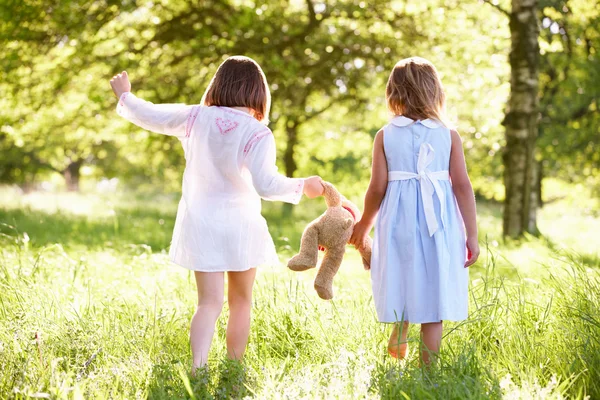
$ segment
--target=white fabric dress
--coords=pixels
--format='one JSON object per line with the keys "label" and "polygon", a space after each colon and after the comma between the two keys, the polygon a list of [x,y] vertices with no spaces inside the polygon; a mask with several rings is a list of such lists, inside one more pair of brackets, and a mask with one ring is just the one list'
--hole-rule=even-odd
{"label": "white fabric dress", "polygon": [[276,265],[279,261],[265,220],[261,214],[261,199],[281,201],[297,204],[303,193],[304,180],[299,178],[287,178],[277,172],[275,143],[272,132],[250,115],[241,111],[226,107],[174,104],[155,104],[142,100],[127,92],[122,95],[117,106],[118,114],[140,127],[159,133],[178,137],[183,145],[186,162],[183,178],[182,197],[179,204],[169,255],[173,262],[187,269],[207,272],[230,271],[243,271],[265,264]]}

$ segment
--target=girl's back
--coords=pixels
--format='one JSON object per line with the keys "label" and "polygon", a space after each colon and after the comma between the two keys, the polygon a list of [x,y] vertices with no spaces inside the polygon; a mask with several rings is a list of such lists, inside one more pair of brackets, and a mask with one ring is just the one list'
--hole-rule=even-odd
{"label": "girl's back", "polygon": [[215,106],[205,107],[195,106],[188,119],[187,137],[183,141],[186,157],[186,168],[184,173],[182,198],[179,206],[171,253],[172,260],[178,264],[188,268],[199,265],[208,270],[230,270],[238,268],[244,270],[252,266],[276,263],[277,259],[266,222],[261,215],[261,197],[270,200],[279,200],[297,203],[302,195],[303,179],[285,178],[279,175],[275,165],[276,149],[272,131],[247,113],[233,108]]}
{"label": "girl's back", "polygon": [[[254,188],[250,168],[255,167],[257,161],[262,161],[269,149],[268,143],[260,143],[273,140],[271,130],[248,114],[232,108],[215,106],[207,107],[194,106],[188,122],[187,137],[183,141],[186,157],[186,168],[184,176],[184,197],[189,203],[194,205],[193,212],[197,214],[213,214],[252,211],[260,211],[260,199]],[[257,181],[262,177],[256,177]]]}
{"label": "girl's back", "polygon": [[172,104],[155,105],[140,99],[131,93],[125,93],[120,100],[117,110],[119,114],[146,129],[177,137],[181,140],[186,160],[186,166],[183,177],[182,196],[179,205],[169,254],[173,262],[188,269],[204,271],[244,271],[263,264],[276,264],[278,260],[266,222],[261,213],[261,198],[298,203],[303,193],[304,179],[296,178],[287,178],[277,173],[275,142],[271,131],[248,113],[231,107]]}
{"label": "girl's back", "polygon": [[388,170],[393,171],[406,171],[417,173],[417,162],[421,145],[425,143],[431,145],[435,155],[431,164],[427,167],[431,171],[449,170],[449,166],[451,143],[450,130],[439,123],[429,119],[415,122],[408,118],[400,116],[393,119],[384,129],[384,146],[386,158],[388,165]]}

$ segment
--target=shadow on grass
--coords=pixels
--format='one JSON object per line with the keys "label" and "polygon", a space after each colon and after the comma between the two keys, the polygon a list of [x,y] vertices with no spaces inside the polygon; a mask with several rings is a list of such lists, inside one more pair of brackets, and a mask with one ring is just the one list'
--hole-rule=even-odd
{"label": "shadow on grass", "polygon": [[150,209],[146,210],[138,209],[128,210],[116,209],[114,214],[106,217],[95,217],[83,216],[60,212],[52,213],[28,209],[0,209],[0,232],[11,236],[26,233],[32,247],[43,247],[55,243],[59,243],[66,247],[84,246],[90,249],[109,247],[121,247],[133,244],[144,244],[150,246],[153,251],[160,251],[169,247],[174,221],[174,215]]}
{"label": "shadow on grass", "polygon": [[248,397],[252,397],[252,393],[249,388],[250,386],[254,386],[256,383],[254,379],[250,379],[248,369],[242,363],[230,360],[223,360],[219,366],[218,375],[218,379],[215,386],[215,399],[242,399]]}
{"label": "shadow on grass", "polygon": [[[31,246],[39,248],[58,243],[68,248],[81,246],[89,249],[110,248],[121,248],[131,245],[147,245],[156,253],[169,248],[176,215],[170,210],[162,211],[152,208],[117,208],[112,213],[101,210],[95,216],[79,215],[63,212],[50,213],[29,208],[11,209],[0,208],[0,233],[13,236],[27,233]],[[293,254],[299,246],[301,235],[305,225],[322,210],[304,206],[297,210],[298,217],[284,218],[278,206],[266,205],[263,213],[268,222],[270,230],[278,251]]]}
{"label": "shadow on grass", "polygon": [[428,369],[419,367],[418,360],[397,361],[390,359],[378,364],[371,374],[371,386],[379,395],[380,399],[482,399],[501,399],[502,395],[498,381],[480,365],[472,352],[465,352],[449,362],[440,359],[437,364]]}
{"label": "shadow on grass", "polygon": [[[149,380],[150,383],[148,389],[148,399],[185,399],[192,398],[189,393],[184,378],[181,376],[183,367],[178,363],[172,364],[158,364],[154,365]],[[191,378],[187,374],[185,377],[189,383]],[[201,397],[198,394],[197,398],[211,398],[207,396]]]}
{"label": "shadow on grass", "polygon": [[[555,258],[561,259],[573,265],[578,265],[580,264],[592,268],[600,268],[600,257],[595,253],[587,253],[577,252],[571,249],[567,250],[560,246],[558,242],[545,235],[541,235],[540,238],[543,242],[545,246],[549,248],[553,253]],[[597,248],[591,248],[590,251],[596,252]]]}
{"label": "shadow on grass", "polygon": [[208,399],[212,400],[237,399],[252,397],[253,393],[248,388],[256,381],[248,378],[248,370],[241,363],[224,359],[217,367],[215,371],[199,370],[194,377],[179,363],[173,364],[156,364],[152,371],[148,393],[148,399]]}
{"label": "shadow on grass", "polygon": [[600,257],[594,255],[588,254],[583,254],[585,255],[581,255],[581,260],[583,264],[593,268],[600,268]]}

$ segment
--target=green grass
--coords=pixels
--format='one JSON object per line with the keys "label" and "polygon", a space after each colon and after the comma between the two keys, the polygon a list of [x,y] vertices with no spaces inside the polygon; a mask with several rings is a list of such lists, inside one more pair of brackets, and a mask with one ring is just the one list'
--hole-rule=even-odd
{"label": "green grass", "polygon": [[[446,324],[441,358],[434,368],[426,372],[418,366],[418,327],[410,327],[411,350],[407,361],[397,362],[384,355],[389,327],[377,323],[371,297],[368,273],[364,272],[355,252],[351,249],[334,283],[335,299],[327,303],[319,299],[312,288],[313,272],[293,273],[281,265],[261,269],[257,278],[250,343],[243,365],[225,361],[225,313],[219,322],[207,374],[191,379],[188,328],[196,297],[192,274],[169,263],[167,253],[176,205],[176,196],[144,197],[127,195],[19,194],[5,188],[0,199],[0,356],[0,398],[291,398],[345,398],[434,399],[497,398],[519,399],[600,398],[600,280],[598,256],[600,221],[591,205],[575,195],[549,204],[540,214],[540,226],[547,236],[515,242],[501,241],[499,205],[480,204],[481,239],[487,246],[479,263],[471,269],[470,317],[466,322]],[[322,200],[304,200],[291,220],[282,220],[278,204],[266,204],[265,213],[283,261],[297,249],[303,226],[323,210]]]}

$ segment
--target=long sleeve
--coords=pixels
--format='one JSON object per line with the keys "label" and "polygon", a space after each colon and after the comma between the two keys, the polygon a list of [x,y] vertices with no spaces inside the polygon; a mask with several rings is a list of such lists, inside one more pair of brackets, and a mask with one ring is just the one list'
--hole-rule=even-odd
{"label": "long sleeve", "polygon": [[248,144],[250,147],[247,152],[245,158],[245,164],[251,173],[253,186],[262,199],[273,201],[281,201],[296,204],[298,204],[303,194],[304,179],[298,178],[289,178],[282,175],[277,172],[276,159],[276,148],[274,139],[272,133],[268,132],[262,136],[255,136]]}
{"label": "long sleeve", "polygon": [[124,92],[119,100],[117,107],[117,113],[129,121],[142,128],[148,130],[158,133],[183,138],[189,135],[190,128],[194,121],[192,121],[192,110],[196,107],[183,104],[155,104],[138,98],[130,92]]}

